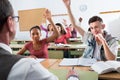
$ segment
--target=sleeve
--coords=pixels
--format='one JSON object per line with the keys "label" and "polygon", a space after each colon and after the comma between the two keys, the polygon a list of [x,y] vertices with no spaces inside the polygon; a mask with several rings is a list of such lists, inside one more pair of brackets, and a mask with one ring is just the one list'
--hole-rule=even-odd
{"label": "sleeve", "polygon": [[93,38],[92,34],[89,32],[85,32],[83,37],[82,38],[82,42],[85,44],[87,44],[88,38],[89,40]]}
{"label": "sleeve", "polygon": [[24,46],[28,51],[30,44],[30,42],[29,42],[25,44]]}
{"label": "sleeve", "polygon": [[41,25],[40,28],[43,30],[47,33],[49,31]]}
{"label": "sleeve", "polygon": [[27,78],[26,80],[58,80],[58,78],[54,75],[51,73],[46,69],[39,63],[34,63],[36,64],[32,64],[30,68],[28,73]]}
{"label": "sleeve", "polygon": [[39,62],[32,58],[24,58],[20,60],[12,67],[12,68],[8,76],[8,80],[58,80],[57,76],[56,76],[48,71],[47,69],[42,66]]}
{"label": "sleeve", "polygon": [[118,53],[118,47],[119,45],[117,41],[115,41],[110,47],[111,52],[117,57]]}

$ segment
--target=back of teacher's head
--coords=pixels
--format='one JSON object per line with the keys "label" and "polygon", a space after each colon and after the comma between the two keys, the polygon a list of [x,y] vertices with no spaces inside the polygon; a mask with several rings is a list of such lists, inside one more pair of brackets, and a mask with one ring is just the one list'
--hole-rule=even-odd
{"label": "back of teacher's head", "polygon": [[13,13],[13,9],[11,3],[10,4],[9,0],[0,0],[0,32],[1,32],[4,26],[3,26],[7,21],[8,17],[11,16],[12,18],[14,11]]}

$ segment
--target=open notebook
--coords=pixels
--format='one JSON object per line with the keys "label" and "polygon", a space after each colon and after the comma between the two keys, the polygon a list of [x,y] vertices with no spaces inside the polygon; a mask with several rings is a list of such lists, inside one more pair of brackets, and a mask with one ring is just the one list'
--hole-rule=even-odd
{"label": "open notebook", "polygon": [[114,71],[116,71],[120,73],[120,62],[118,61],[104,61],[106,62],[102,61],[98,61],[100,62],[97,62],[91,66],[92,69],[99,74],[102,74]]}
{"label": "open notebook", "polygon": [[59,65],[62,66],[90,66],[96,62],[98,61],[95,59],[81,58],[64,58],[60,63]]}

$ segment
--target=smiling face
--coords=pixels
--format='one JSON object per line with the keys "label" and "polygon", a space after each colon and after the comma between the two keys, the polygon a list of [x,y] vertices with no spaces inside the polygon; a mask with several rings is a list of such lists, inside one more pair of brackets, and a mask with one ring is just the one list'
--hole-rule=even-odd
{"label": "smiling face", "polygon": [[53,31],[53,27],[50,23],[47,27],[48,31]]}
{"label": "smiling face", "polygon": [[61,33],[61,29],[62,30],[60,26],[56,25],[58,32]]}
{"label": "smiling face", "polygon": [[35,28],[33,28],[30,33],[30,35],[33,41],[39,41],[40,39],[41,33],[39,29]]}
{"label": "smiling face", "polygon": [[98,17],[100,16],[94,16],[90,18],[88,22],[88,25],[89,23],[91,33],[95,36],[98,34],[103,34],[103,29],[105,28],[105,24],[104,26],[103,22],[102,18]]}
{"label": "smiling face", "polygon": [[93,22],[89,24],[90,26],[91,33],[95,36],[96,35],[100,33],[103,33],[104,26],[105,27],[103,23],[98,21],[94,21],[96,22]]}

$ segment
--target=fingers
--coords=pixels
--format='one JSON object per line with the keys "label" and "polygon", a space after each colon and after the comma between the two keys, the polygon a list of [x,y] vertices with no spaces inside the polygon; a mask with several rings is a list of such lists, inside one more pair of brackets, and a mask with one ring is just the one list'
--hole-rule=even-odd
{"label": "fingers", "polygon": [[95,35],[96,41],[100,41],[102,43],[104,40],[105,42],[105,39],[102,34],[98,34],[96,36]]}
{"label": "fingers", "polygon": [[63,0],[63,1],[66,6],[70,6],[71,2],[70,0]]}
{"label": "fingers", "polygon": [[47,9],[46,8],[44,15],[43,13],[44,18],[49,19],[51,18],[51,12]]}

